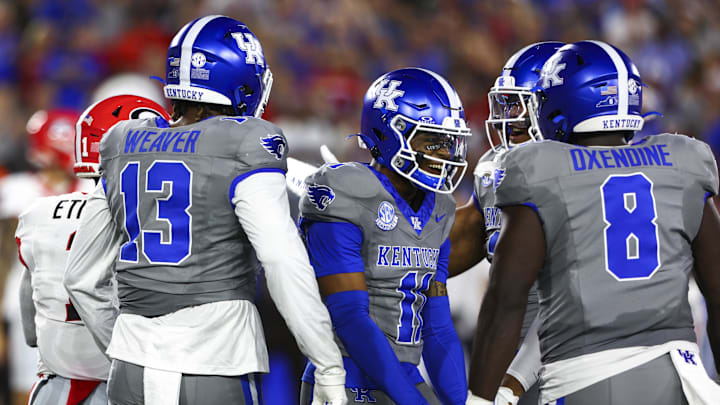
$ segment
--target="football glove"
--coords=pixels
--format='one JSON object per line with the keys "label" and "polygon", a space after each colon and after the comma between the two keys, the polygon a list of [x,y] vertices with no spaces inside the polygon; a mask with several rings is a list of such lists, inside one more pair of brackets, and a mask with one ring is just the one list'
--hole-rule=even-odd
{"label": "football glove", "polygon": [[312,405],[347,405],[347,398],[344,385],[322,385],[315,382],[313,390],[313,396]]}

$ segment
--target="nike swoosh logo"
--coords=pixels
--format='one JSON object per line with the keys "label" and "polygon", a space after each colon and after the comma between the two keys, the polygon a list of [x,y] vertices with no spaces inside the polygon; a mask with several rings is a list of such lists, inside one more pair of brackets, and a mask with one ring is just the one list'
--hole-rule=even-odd
{"label": "nike swoosh logo", "polygon": [[440,222],[446,215],[447,214],[444,214],[440,216],[436,215],[435,218],[436,222]]}

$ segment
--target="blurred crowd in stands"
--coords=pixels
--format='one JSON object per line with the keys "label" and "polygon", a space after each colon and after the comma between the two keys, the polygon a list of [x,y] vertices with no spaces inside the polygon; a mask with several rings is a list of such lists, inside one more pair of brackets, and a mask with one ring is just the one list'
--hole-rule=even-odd
{"label": "blurred crowd in stands", "polygon": [[[149,76],[165,77],[165,54],[173,33],[188,21],[206,14],[225,14],[245,22],[259,37],[275,79],[266,118],[281,126],[289,139],[290,156],[321,164],[318,146],[325,143],[343,160],[369,161],[369,155],[345,136],[359,131],[362,97],[372,79],[389,70],[405,66],[424,66],[444,75],[456,87],[475,133],[468,149],[469,172],[457,194],[458,203],[466,202],[472,191],[471,169],[488,146],[483,127],[487,114],[487,93],[508,57],[525,45],[542,40],[574,41],[599,38],[624,50],[635,62],[647,87],[644,91],[644,111],[664,114],[647,122],[640,136],[663,132],[683,133],[706,140],[720,155],[720,9],[716,0],[368,0],[7,0],[0,3],[0,176],[33,169],[26,157],[27,144],[26,123],[34,111],[60,108],[81,111],[91,102],[120,88],[143,93],[171,108],[161,95],[162,84]],[[295,354],[270,357],[279,388],[296,378],[303,361]],[[263,314],[270,347],[295,347],[287,334],[273,332],[273,325],[282,324],[278,314]],[[468,327],[457,326],[461,335],[475,324],[472,318]],[[6,357],[0,354],[0,367]]]}
{"label": "blurred crowd in stands", "polygon": [[[13,0],[0,3],[0,128],[0,166],[11,172],[29,168],[24,158],[26,120],[35,110],[61,107],[82,110],[92,99],[92,92],[105,80],[120,73],[137,72],[144,79],[150,76],[164,77],[166,47],[180,25],[202,14],[225,14],[246,22],[258,35],[276,79],[267,116],[287,131],[293,154],[318,162],[317,145],[325,142],[343,158],[366,159],[353,142],[346,142],[344,136],[358,131],[361,98],[370,81],[385,71],[404,66],[424,66],[443,74],[457,87],[475,131],[468,161],[473,162],[487,147],[483,129],[487,111],[486,93],[508,57],[521,46],[541,40],[575,41],[585,39],[602,39],[626,51],[636,63],[648,88],[645,92],[644,109],[662,113],[665,117],[651,121],[643,134],[664,131],[685,133],[707,140],[720,150],[720,7],[712,0],[518,0],[499,2],[467,0],[271,0],[207,0],[203,1],[123,0]],[[149,81],[145,84],[160,90],[162,84]],[[469,193],[469,183],[460,193]]]}

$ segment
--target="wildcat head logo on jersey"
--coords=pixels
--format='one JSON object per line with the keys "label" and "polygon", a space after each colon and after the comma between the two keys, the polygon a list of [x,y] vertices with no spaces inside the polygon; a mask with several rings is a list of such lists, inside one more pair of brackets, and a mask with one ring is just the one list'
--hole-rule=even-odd
{"label": "wildcat head logo on jersey", "polygon": [[307,192],[308,198],[311,203],[320,211],[324,211],[330,203],[331,204],[335,197],[335,193],[329,186],[323,185],[314,184],[307,187]]}
{"label": "wildcat head logo on jersey", "polygon": [[287,149],[287,144],[285,139],[282,135],[276,134],[269,134],[268,136],[261,138],[261,142],[266,151],[274,156],[277,160],[281,160],[284,154]]}
{"label": "wildcat head logo on jersey", "polygon": [[376,220],[376,224],[381,230],[388,231],[393,229],[397,226],[398,218],[395,214],[393,205],[386,201],[382,201],[378,209],[378,216]]}
{"label": "wildcat head logo on jersey", "polygon": [[494,190],[496,190],[500,186],[503,181],[505,177],[505,169],[496,169],[493,174],[493,182]]}

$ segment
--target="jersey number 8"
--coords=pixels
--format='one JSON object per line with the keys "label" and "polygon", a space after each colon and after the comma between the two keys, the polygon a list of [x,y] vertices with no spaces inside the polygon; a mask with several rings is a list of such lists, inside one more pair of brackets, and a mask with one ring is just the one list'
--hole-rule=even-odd
{"label": "jersey number 8", "polygon": [[652,190],[654,184],[642,173],[635,173],[627,175],[610,175],[601,186],[603,217],[606,225],[604,229],[605,262],[607,271],[620,281],[647,279],[651,277],[660,266],[658,227],[656,223],[657,216],[655,200]]}

